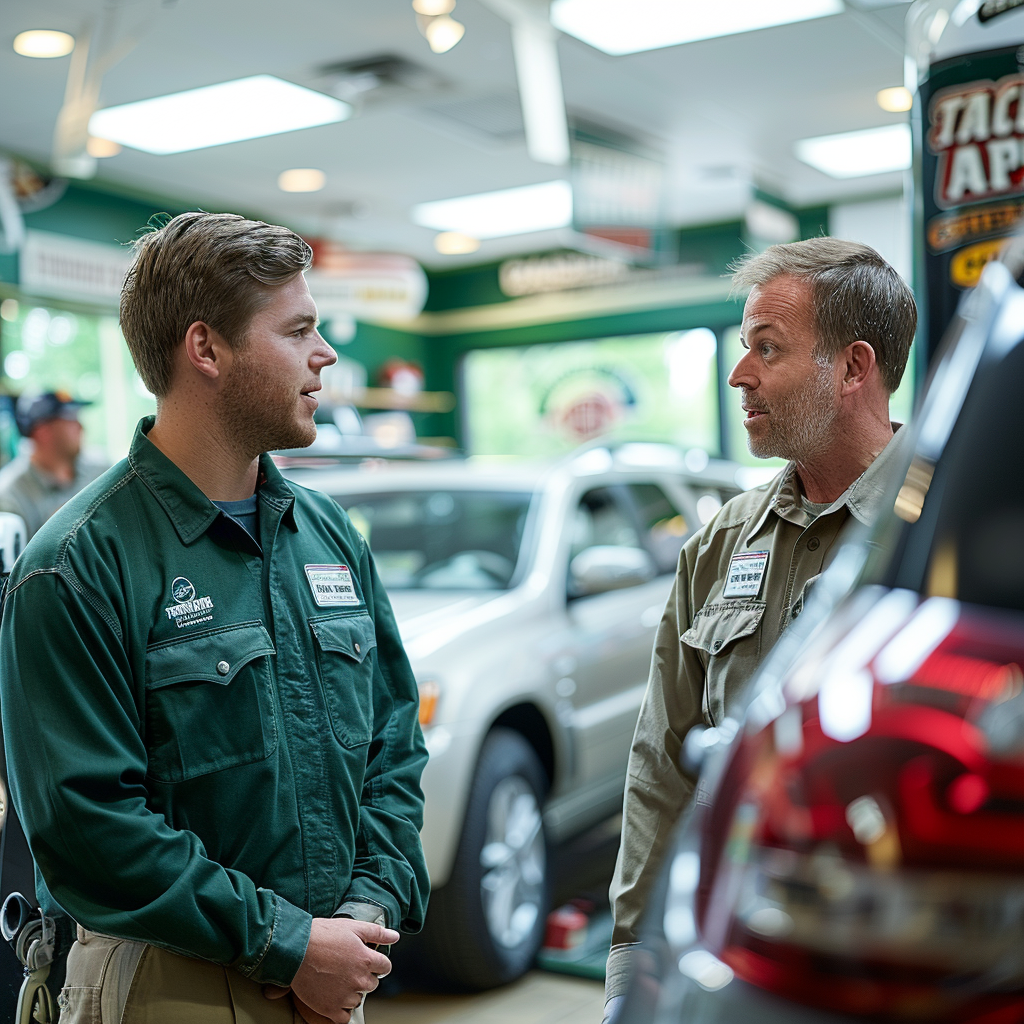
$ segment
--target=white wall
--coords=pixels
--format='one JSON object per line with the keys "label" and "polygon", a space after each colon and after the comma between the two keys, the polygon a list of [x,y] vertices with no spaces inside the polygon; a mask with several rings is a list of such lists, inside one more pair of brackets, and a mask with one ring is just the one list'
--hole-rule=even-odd
{"label": "white wall", "polygon": [[884,199],[832,205],[829,212],[829,229],[833,236],[869,245],[877,251],[896,269],[907,282],[911,284],[912,270],[911,219],[909,205],[902,196]]}

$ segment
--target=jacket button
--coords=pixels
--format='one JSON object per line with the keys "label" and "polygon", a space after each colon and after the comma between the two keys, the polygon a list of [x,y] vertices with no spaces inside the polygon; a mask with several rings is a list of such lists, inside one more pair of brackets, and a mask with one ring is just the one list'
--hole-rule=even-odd
{"label": "jacket button", "polygon": [[807,546],[808,550],[812,551],[817,550],[820,545],[820,541],[817,537],[813,537],[808,540]]}
{"label": "jacket button", "polygon": [[355,643],[354,646],[354,650],[356,654],[357,654],[361,653],[361,647],[359,643]]}
{"label": "jacket button", "polygon": [[230,664],[226,661],[222,660],[217,663],[216,668],[218,673],[222,675],[226,675],[230,670]]}

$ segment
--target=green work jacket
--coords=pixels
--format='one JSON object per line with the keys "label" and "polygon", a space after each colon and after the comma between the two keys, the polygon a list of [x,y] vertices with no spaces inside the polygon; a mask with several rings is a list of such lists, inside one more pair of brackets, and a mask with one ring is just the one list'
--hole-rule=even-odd
{"label": "green work jacket", "polygon": [[145,437],[153,420],[142,420],[128,456],[66,504],[42,528],[13,567],[0,628],[0,702],[11,792],[36,864],[39,901],[49,910],[61,909],[87,928],[233,967],[256,982],[288,985],[303,959],[313,916],[330,917],[347,901],[377,904],[393,928],[420,929],[429,887],[419,837],[423,800],[419,779],[427,757],[418,721],[417,689],[391,609],[364,541],[338,506],[325,495],[286,482],[266,455],[260,461],[258,545]]}

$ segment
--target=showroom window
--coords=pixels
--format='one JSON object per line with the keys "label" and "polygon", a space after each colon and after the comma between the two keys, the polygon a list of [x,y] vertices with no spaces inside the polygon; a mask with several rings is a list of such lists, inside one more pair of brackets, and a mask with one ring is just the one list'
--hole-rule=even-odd
{"label": "showroom window", "polygon": [[115,315],[77,312],[8,298],[0,304],[0,351],[5,389],[14,394],[63,389],[75,397],[95,403],[81,411],[87,449],[96,451],[110,462],[126,456],[138,419],[155,411],[155,400],[138,377]]}
{"label": "showroom window", "polygon": [[479,350],[467,352],[462,364],[466,446],[475,455],[549,456],[564,453],[597,436],[663,441],[716,452],[719,447],[716,335],[709,328],[606,338],[592,340]]}

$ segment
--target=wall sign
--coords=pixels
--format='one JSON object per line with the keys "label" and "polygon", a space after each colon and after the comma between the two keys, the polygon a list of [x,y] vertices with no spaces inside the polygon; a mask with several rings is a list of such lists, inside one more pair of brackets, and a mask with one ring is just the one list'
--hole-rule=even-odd
{"label": "wall sign", "polygon": [[132,260],[130,248],[80,239],[53,233],[29,230],[20,253],[19,268],[19,282],[21,289],[29,295],[83,301],[109,306],[118,305],[123,281]]}

